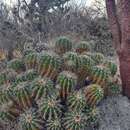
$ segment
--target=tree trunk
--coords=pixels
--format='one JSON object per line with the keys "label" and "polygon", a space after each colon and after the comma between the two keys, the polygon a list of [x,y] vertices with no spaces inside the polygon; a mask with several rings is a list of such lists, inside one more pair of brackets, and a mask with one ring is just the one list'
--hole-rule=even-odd
{"label": "tree trunk", "polygon": [[[123,90],[123,94],[130,98],[130,0],[118,0],[117,6],[116,8],[116,4],[115,0],[106,0],[106,5],[108,17],[111,30],[113,36],[113,40],[115,47],[116,50],[118,54],[120,63],[120,71],[122,82]],[[117,13],[120,13],[118,16]],[[118,8],[120,9],[117,9]]]}
{"label": "tree trunk", "polygon": [[121,56],[119,57],[120,65],[120,71],[122,82],[123,91],[123,95],[126,95],[129,99],[130,97],[130,54],[128,55],[127,53],[126,56]]}

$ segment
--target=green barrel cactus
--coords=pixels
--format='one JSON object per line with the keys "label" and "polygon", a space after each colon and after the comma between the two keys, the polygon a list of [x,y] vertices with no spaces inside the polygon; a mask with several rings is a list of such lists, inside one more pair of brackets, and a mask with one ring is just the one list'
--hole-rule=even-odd
{"label": "green barrel cactus", "polygon": [[92,69],[91,73],[90,74],[90,78],[92,82],[92,83],[97,84],[101,85],[99,86],[105,87],[107,83],[108,82],[110,77],[110,73],[109,70],[101,66],[94,66]]}
{"label": "green barrel cactus", "polygon": [[33,69],[37,68],[37,62],[38,54],[36,53],[30,53],[24,57],[24,61],[25,63],[26,69]]}
{"label": "green barrel cactus", "polygon": [[81,112],[70,111],[70,112],[65,113],[65,117],[63,119],[63,125],[66,130],[85,130],[85,128],[87,120],[87,116],[86,116]]}
{"label": "green barrel cactus", "polygon": [[7,83],[7,76],[5,72],[1,72],[0,75],[0,85],[2,85],[6,83]]}
{"label": "green barrel cactus", "polygon": [[14,59],[8,62],[8,67],[14,70],[19,73],[23,71],[24,71],[25,68],[24,63],[22,59]]}
{"label": "green barrel cactus", "polygon": [[21,114],[19,120],[19,127],[23,130],[41,130],[45,127],[43,127],[44,123],[43,121],[38,114],[34,108],[31,108],[29,109],[25,111],[23,111],[25,112]]}
{"label": "green barrel cactus", "polygon": [[30,88],[31,88],[29,83],[25,82],[22,82],[20,83],[15,87],[14,87],[13,91],[16,99],[19,105],[20,106],[22,107],[20,108],[26,109],[24,108],[28,108],[33,105],[32,104],[31,93],[30,95],[31,91]]}
{"label": "green barrel cactus", "polygon": [[54,80],[57,76],[57,75],[61,68],[62,64],[61,63],[61,59],[56,55],[52,53],[47,52],[49,53],[44,52],[46,53],[42,53],[39,59],[38,64],[38,72],[41,76],[46,77],[47,77]]}
{"label": "green barrel cactus", "polygon": [[13,95],[14,97],[13,93],[14,95],[13,90],[13,85],[9,84],[5,84],[1,86],[0,87],[0,104],[10,101],[12,99],[13,101]]}
{"label": "green barrel cactus", "polygon": [[62,72],[58,75],[57,82],[57,86],[56,86],[59,90],[60,95],[61,99],[66,99],[69,94],[70,93],[74,90],[77,84],[77,76],[75,74],[68,71],[64,71]]}
{"label": "green barrel cactus", "polygon": [[95,63],[95,65],[99,65],[103,63],[105,58],[103,54],[101,53],[94,53],[90,55],[90,56],[93,60]]}
{"label": "green barrel cactus", "polygon": [[67,52],[63,55],[64,63],[64,69],[69,71],[76,72],[78,69],[80,65],[80,61],[78,57],[77,53],[73,52]]}
{"label": "green barrel cactus", "polygon": [[85,92],[86,103],[91,106],[95,106],[96,105],[103,99],[104,95],[104,91],[99,85],[95,84],[92,84],[88,86],[85,88],[84,94]]}
{"label": "green barrel cactus", "polygon": [[57,118],[58,119],[55,119],[47,121],[46,128],[47,126],[47,130],[63,130],[63,128],[61,124],[61,119]]}
{"label": "green barrel cactus", "polygon": [[106,61],[104,64],[105,68],[106,66],[110,71],[112,76],[114,76],[117,72],[117,65],[114,63],[110,61]]}
{"label": "green barrel cactus", "polygon": [[0,118],[3,120],[7,120],[11,121],[14,120],[12,121],[17,120],[15,119],[19,116],[20,112],[18,109],[14,107],[14,104],[11,100],[7,102],[1,104],[0,113]]}
{"label": "green barrel cactus", "polygon": [[68,95],[67,104],[69,107],[69,109],[76,111],[81,111],[83,108],[84,110],[84,108],[86,104],[85,97],[84,93],[80,90],[80,91],[73,92],[72,95],[71,93],[69,97]]}
{"label": "green barrel cactus", "polygon": [[38,76],[37,72],[33,69],[29,69],[31,70],[27,70],[24,74],[23,77],[25,82],[26,81],[31,81],[38,77]]}
{"label": "green barrel cactus", "polygon": [[32,95],[35,100],[41,99],[41,97],[45,97],[52,96],[55,92],[54,84],[53,81],[47,78],[42,78],[40,77],[35,80],[34,81],[33,83],[32,81],[32,92],[33,90]]}
{"label": "green barrel cactus", "polygon": [[82,41],[78,43],[75,49],[77,53],[81,54],[81,53],[85,52],[89,52],[90,50],[90,44],[89,43],[85,41]]}
{"label": "green barrel cactus", "polygon": [[88,125],[93,127],[94,126],[98,124],[99,114],[99,109],[98,111],[97,107],[94,107],[86,106],[84,110],[83,111],[84,114],[88,117],[87,124]]}
{"label": "green barrel cactus", "polygon": [[86,78],[87,77],[88,77],[91,72],[94,65],[94,61],[89,57],[86,55],[81,55],[79,56],[80,64],[80,68],[79,66],[77,73],[78,77],[78,81],[81,85],[82,83]]}
{"label": "green barrel cactus", "polygon": [[47,97],[49,98],[42,99],[39,101],[38,102],[39,110],[43,118],[43,119],[47,120],[51,120],[56,119],[61,116],[61,104],[60,106],[59,101],[57,101],[55,97]]}
{"label": "green barrel cactus", "polygon": [[61,54],[63,54],[68,51],[71,51],[72,47],[72,43],[71,40],[66,37],[59,37],[56,41],[55,45],[55,49],[56,53]]}

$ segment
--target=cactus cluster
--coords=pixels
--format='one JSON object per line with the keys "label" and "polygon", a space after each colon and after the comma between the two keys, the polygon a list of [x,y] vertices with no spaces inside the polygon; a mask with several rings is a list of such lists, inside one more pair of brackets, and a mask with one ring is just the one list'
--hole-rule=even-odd
{"label": "cactus cluster", "polygon": [[5,70],[0,73],[0,118],[5,121],[17,121],[19,130],[65,130],[83,130],[89,125],[94,125],[98,120],[96,107],[104,97],[104,94],[111,92],[113,94],[117,94],[118,88],[118,84],[117,80],[110,80],[115,79],[117,71],[117,66],[113,63],[108,60],[107,61],[103,55],[99,53],[94,53],[90,52],[90,47],[89,43],[85,42],[79,42],[75,49],[72,45],[72,41],[65,37],[59,37],[55,44],[54,50],[50,51],[38,52],[35,50],[25,50],[22,56],[18,57],[14,56],[14,58],[7,62]]}

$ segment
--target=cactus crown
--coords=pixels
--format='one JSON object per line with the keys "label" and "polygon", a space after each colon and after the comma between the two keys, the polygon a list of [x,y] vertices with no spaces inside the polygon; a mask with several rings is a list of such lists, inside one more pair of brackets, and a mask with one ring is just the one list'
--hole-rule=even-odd
{"label": "cactus crown", "polygon": [[47,130],[63,130],[60,119],[57,119],[53,120],[47,121],[46,128],[47,126]]}
{"label": "cactus crown", "polygon": [[66,113],[64,118],[63,119],[63,126],[67,129],[78,130],[85,129],[85,124],[86,126],[85,122],[87,121],[86,115],[85,117],[84,114],[80,112],[70,112]]}
{"label": "cactus crown", "polygon": [[20,119],[18,120],[20,120],[19,125],[25,130],[37,130],[35,129],[39,130],[43,129],[43,121],[40,119],[35,111],[35,109],[31,108],[30,109],[26,111],[20,115]]}
{"label": "cactus crown", "polygon": [[42,115],[44,119],[48,120],[57,119],[59,116],[60,118],[61,112],[61,104],[60,106],[59,101],[56,100],[54,96],[54,98],[50,97],[52,98],[49,97],[44,100],[45,99],[43,99],[38,102],[39,108]]}
{"label": "cactus crown", "polygon": [[83,109],[84,109],[85,105],[86,105],[84,93],[83,95],[82,91],[76,91],[78,92],[74,92],[69,96],[67,101],[69,101],[67,103],[69,107],[71,110],[80,111]]}

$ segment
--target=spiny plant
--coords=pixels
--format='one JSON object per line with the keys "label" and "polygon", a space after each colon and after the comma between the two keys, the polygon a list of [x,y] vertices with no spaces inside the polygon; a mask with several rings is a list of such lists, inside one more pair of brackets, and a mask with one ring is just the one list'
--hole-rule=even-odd
{"label": "spiny plant", "polygon": [[94,66],[92,69],[89,77],[92,82],[92,83],[100,85],[105,88],[106,85],[109,80],[110,74],[109,70],[107,69],[102,66]]}
{"label": "spiny plant", "polygon": [[24,73],[23,77],[25,80],[23,81],[31,81],[38,77],[38,75],[36,71],[37,70],[31,69],[29,70],[28,70]]}
{"label": "spiny plant", "polygon": [[76,49],[76,52],[80,54],[84,52],[89,52],[90,50],[90,44],[89,43],[85,41],[80,41],[82,42],[78,43],[75,49]]}
{"label": "spiny plant", "polygon": [[80,61],[78,57],[77,53],[73,52],[67,52],[63,55],[64,63],[64,69],[70,71],[74,72],[77,71],[77,70],[80,65]]}
{"label": "spiny plant", "polygon": [[30,70],[26,70],[28,71],[21,73],[17,75],[15,80],[14,81],[13,85],[15,86],[20,83],[23,82],[29,81],[27,82],[31,81],[30,82],[34,80],[36,80],[34,79],[38,77],[38,73],[33,69]]}
{"label": "spiny plant", "polygon": [[17,75],[17,74],[14,70],[10,69],[6,69],[0,73],[0,85],[1,85],[13,82],[15,79]]}
{"label": "spiny plant", "polygon": [[36,53],[30,53],[28,54],[24,57],[24,58],[26,69],[35,69],[37,66],[37,62],[38,54]]}
{"label": "spiny plant", "polygon": [[109,81],[107,85],[107,94],[110,95],[116,95],[121,93],[121,83],[119,78],[117,74],[116,76],[112,77]]}
{"label": "spiny plant", "polygon": [[7,81],[7,76],[5,72],[1,72],[0,75],[0,85],[2,85],[6,83]]}
{"label": "spiny plant", "polygon": [[79,66],[77,73],[78,77],[78,81],[81,85],[84,80],[85,82],[86,77],[88,77],[91,72],[94,65],[94,61],[89,57],[86,55],[79,55],[80,64],[80,68]]}
{"label": "spiny plant", "polygon": [[[66,40],[60,39],[55,48],[57,53],[60,54],[61,58],[53,52],[48,52],[46,51],[39,53],[32,49],[26,50],[22,57],[15,58],[7,62],[3,61],[5,64],[5,71],[0,72],[0,118],[5,119],[12,121],[17,121],[19,126],[23,130],[41,130],[45,129],[50,130],[85,130],[86,125],[92,125],[96,123],[98,119],[96,114],[98,110],[95,110],[96,106],[101,101],[105,94],[105,92],[109,95],[109,89],[114,94],[118,91],[117,86],[118,82],[115,80],[111,80],[111,78],[114,79],[116,75],[116,68],[114,64],[108,63],[111,61],[104,62],[105,60],[102,54],[89,52],[88,46],[84,45],[79,47],[75,53],[70,50],[76,48],[72,48],[72,43]],[[83,88],[80,87],[85,87],[85,91]],[[108,90],[107,92],[106,87]],[[63,42],[66,41],[66,43]]]}
{"label": "spiny plant", "polygon": [[49,77],[49,78],[54,80],[56,77],[61,68],[62,64],[61,63],[61,59],[54,53],[45,52],[41,54],[38,62],[38,72],[41,76],[48,77]]}
{"label": "spiny plant", "polygon": [[67,104],[69,108],[70,109],[76,111],[82,111],[80,110],[84,109],[85,105],[86,107],[85,96],[81,90],[79,91],[73,92],[72,95],[71,93],[69,97],[68,95]]}
{"label": "spiny plant", "polygon": [[1,86],[0,87],[0,104],[3,103],[7,102],[12,99],[13,101],[13,95],[14,97],[13,92],[13,86],[10,84],[5,84]]}
{"label": "spiny plant", "polygon": [[59,37],[56,41],[55,45],[55,49],[56,53],[61,54],[63,54],[68,51],[71,51],[72,47],[72,43],[71,40],[66,37],[62,36],[64,37]]}
{"label": "spiny plant", "polygon": [[114,63],[110,61],[106,61],[104,64],[104,66],[106,66],[110,71],[112,76],[114,76],[117,72],[117,65]]}
{"label": "spiny plant", "polygon": [[24,71],[25,68],[24,63],[22,59],[12,59],[12,60],[8,62],[8,68],[10,68],[14,70],[19,73],[23,71]]}
{"label": "spiny plant", "polygon": [[63,130],[63,128],[61,124],[61,120],[62,119],[58,118],[56,119],[55,119],[47,121],[46,128],[47,126],[47,130]]}
{"label": "spiny plant", "polygon": [[31,90],[30,92],[30,84],[27,82],[23,82],[19,83],[16,87],[14,87],[13,91],[15,95],[17,101],[20,107],[21,106],[23,109],[28,108],[31,106],[32,106],[32,100],[30,94]]}
{"label": "spiny plant", "polygon": [[105,58],[103,54],[101,53],[93,53],[89,56],[94,60],[95,64],[95,65],[99,65],[103,63]]}
{"label": "spiny plant", "polygon": [[72,92],[75,88],[77,84],[77,76],[73,73],[68,71],[64,71],[60,73],[57,78],[57,87],[59,90],[60,95],[61,99],[64,99],[62,100],[66,99],[70,92]]}
{"label": "spiny plant", "polygon": [[84,108],[83,112],[88,118],[87,122],[89,123],[86,125],[92,126],[98,123],[99,115],[99,110],[95,107],[85,106],[85,110]]}
{"label": "spiny plant", "polygon": [[38,114],[36,110],[33,108],[29,108],[31,109],[26,110],[20,115],[19,122],[19,127],[23,130],[41,130],[45,127],[43,127],[44,122]]}
{"label": "spiny plant", "polygon": [[63,125],[65,129],[70,130],[85,130],[85,128],[87,120],[87,116],[86,116],[81,112],[70,111],[70,112],[65,113],[65,117],[63,119]]}
{"label": "spiny plant", "polygon": [[58,100],[57,101],[55,97],[46,97],[48,98],[44,98],[38,101],[39,110],[43,118],[43,119],[48,120],[56,119],[61,116],[61,106]]}
{"label": "spiny plant", "polygon": [[84,94],[85,92],[86,103],[91,106],[95,106],[96,105],[103,99],[104,95],[104,91],[99,85],[95,84],[92,84],[88,86],[85,88]]}
{"label": "spiny plant", "polygon": [[12,121],[16,120],[16,119],[19,115],[20,111],[19,110],[15,108],[14,104],[10,99],[10,101],[2,103],[1,105],[0,112],[0,118],[4,120],[8,120],[11,121],[14,120]]}
{"label": "spiny plant", "polygon": [[40,78],[35,79],[33,83],[32,84],[32,95],[35,100],[37,100],[41,98],[41,97],[45,97],[52,96],[55,92],[54,84],[53,81],[47,78],[43,78],[39,77]]}

